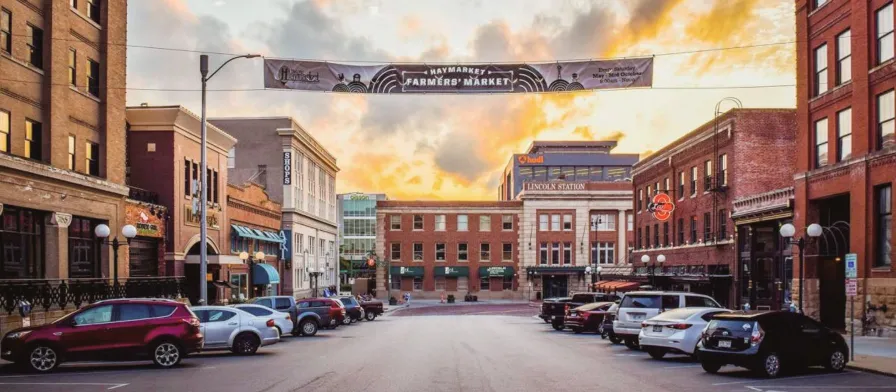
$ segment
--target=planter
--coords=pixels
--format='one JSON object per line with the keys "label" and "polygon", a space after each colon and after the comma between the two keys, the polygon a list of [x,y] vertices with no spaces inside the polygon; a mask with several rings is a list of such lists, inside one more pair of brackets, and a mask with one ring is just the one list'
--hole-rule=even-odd
{"label": "planter", "polygon": [[389,305],[397,305],[397,299],[395,297],[391,297],[389,300]]}
{"label": "planter", "polygon": [[452,294],[447,296],[447,302],[450,303],[455,303],[455,296]]}

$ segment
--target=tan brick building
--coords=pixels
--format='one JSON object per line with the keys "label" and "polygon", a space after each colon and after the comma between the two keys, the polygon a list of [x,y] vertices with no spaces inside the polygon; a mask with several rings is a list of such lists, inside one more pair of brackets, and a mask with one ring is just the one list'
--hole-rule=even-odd
{"label": "tan brick building", "polygon": [[[124,221],[124,202],[129,193],[125,181],[125,53],[127,1],[79,1],[74,9],[68,1],[0,0],[0,154],[0,201],[2,224],[0,231],[0,279],[41,278],[95,278],[112,276],[108,247],[98,245],[92,230],[100,223],[108,223],[113,234],[119,234]],[[119,251],[119,277],[127,277],[127,246]]]}
{"label": "tan brick building", "polygon": [[[281,204],[272,200],[262,186],[253,182],[249,182],[243,185],[227,184],[228,229],[230,242],[224,253],[237,256],[242,252],[247,252],[253,265],[250,272],[249,265],[230,265],[228,280],[233,287],[232,291],[238,294],[231,298],[246,298],[261,295],[279,295],[285,267],[281,260],[286,252],[284,235],[281,229]],[[257,252],[263,252],[265,256],[262,261],[254,258]],[[266,264],[267,267],[257,264]]]}

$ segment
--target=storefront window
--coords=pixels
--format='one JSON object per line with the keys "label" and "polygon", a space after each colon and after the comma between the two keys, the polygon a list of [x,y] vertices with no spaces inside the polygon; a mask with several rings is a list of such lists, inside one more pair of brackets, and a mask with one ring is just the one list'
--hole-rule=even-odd
{"label": "storefront window", "polygon": [[533,177],[533,168],[531,167],[522,167],[519,169],[520,183],[525,182],[532,181]]}
{"label": "storefront window", "polygon": [[6,205],[2,215],[2,226],[0,226],[0,264],[0,279],[23,279],[28,278],[35,279],[44,277],[44,260],[43,256],[44,232],[44,214],[38,211],[22,209]]}
{"label": "storefront window", "polygon": [[532,181],[537,182],[543,182],[547,180],[547,168],[545,167],[535,167],[533,170],[533,174]]}
{"label": "storefront window", "polygon": [[506,276],[504,277],[503,278],[503,290],[512,290],[513,288],[513,277],[511,276]]}
{"label": "storefront window", "polygon": [[391,289],[396,290],[401,290],[401,277],[399,276],[394,275],[392,276],[391,277]]}
{"label": "storefront window", "polygon": [[88,218],[77,217],[73,217],[68,229],[69,241],[69,278],[98,278],[101,276],[100,265],[100,257],[98,245],[98,241],[93,232],[93,228],[97,226],[99,222],[93,221]]}
{"label": "storefront window", "polygon": [[480,278],[480,291],[489,291],[490,289],[490,278],[487,276]]}
{"label": "storefront window", "polygon": [[154,277],[159,276],[158,266],[159,246],[159,240],[155,238],[138,237],[131,240],[128,247],[129,255],[129,276],[134,277]]}
{"label": "storefront window", "polygon": [[415,291],[419,291],[423,290],[423,278],[421,277],[414,277],[413,280],[413,290]]}
{"label": "storefront window", "polygon": [[230,277],[230,283],[237,288],[231,291],[231,300],[237,300],[241,301],[249,298],[248,283],[248,274],[242,273],[233,273]]}
{"label": "storefront window", "polygon": [[438,291],[445,291],[446,289],[446,278],[442,276],[438,277],[435,277],[435,289]]}

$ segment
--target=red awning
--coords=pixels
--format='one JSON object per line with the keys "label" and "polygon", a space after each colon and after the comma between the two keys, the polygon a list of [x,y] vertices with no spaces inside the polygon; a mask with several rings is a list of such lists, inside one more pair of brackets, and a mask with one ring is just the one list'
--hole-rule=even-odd
{"label": "red awning", "polygon": [[624,292],[636,290],[640,287],[640,283],[636,282],[622,281],[603,281],[595,284],[595,289],[600,291],[609,292]]}

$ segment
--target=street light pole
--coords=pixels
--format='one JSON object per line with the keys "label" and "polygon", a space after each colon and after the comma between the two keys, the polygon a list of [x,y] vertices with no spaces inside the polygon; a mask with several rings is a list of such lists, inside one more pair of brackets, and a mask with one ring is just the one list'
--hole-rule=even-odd
{"label": "street light pole", "polygon": [[[111,233],[110,228],[105,224],[99,224],[94,229],[94,233],[101,244],[112,246],[113,260],[112,264],[113,274],[113,287],[118,287],[119,283],[118,274],[118,251],[121,244],[120,243],[117,236],[110,241],[107,240]],[[122,234],[126,239],[128,244],[130,244],[131,239],[137,235],[137,229],[132,225],[126,225],[122,227]]]}
{"label": "street light pole", "polygon": [[[790,245],[797,245],[799,253],[799,302],[798,306],[800,314],[804,313],[803,307],[804,289],[804,248],[806,244],[806,237],[802,236],[799,238],[793,238],[796,231],[793,224],[788,223],[781,226],[779,230],[780,235],[786,239]],[[815,238],[821,236],[823,229],[818,223],[811,223],[806,229],[806,234],[811,238]]]}
{"label": "street light pole", "polygon": [[260,56],[256,54],[250,54],[232,57],[226,61],[213,72],[209,76],[208,55],[202,54],[200,58],[201,88],[201,142],[200,165],[200,191],[201,195],[200,202],[200,251],[199,276],[200,284],[199,288],[201,305],[206,305],[208,301],[207,294],[206,280],[207,270],[207,202],[208,198],[207,191],[207,141],[206,90],[207,82],[228,63],[239,58],[254,58]]}

